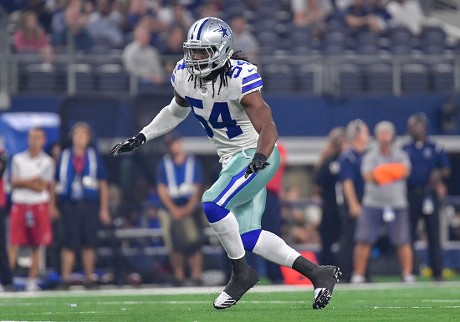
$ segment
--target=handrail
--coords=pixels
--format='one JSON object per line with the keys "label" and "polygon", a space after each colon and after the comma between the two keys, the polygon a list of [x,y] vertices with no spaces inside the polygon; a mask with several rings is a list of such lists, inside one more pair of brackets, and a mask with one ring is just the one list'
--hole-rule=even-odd
{"label": "handrail", "polygon": [[[302,70],[297,67],[303,65],[312,66],[313,78],[313,87],[310,94],[339,94],[340,85],[338,75],[340,71],[340,66],[344,64],[354,64],[359,67],[364,67],[373,63],[390,65],[392,70],[393,95],[399,95],[403,93],[402,84],[402,65],[414,63],[428,65],[447,63],[453,66],[454,82],[454,92],[460,92],[460,55],[449,54],[439,55],[425,55],[421,53],[417,54],[397,56],[389,54],[367,56],[365,55],[347,54],[338,56],[315,54],[306,56],[300,55],[288,55],[260,56],[257,61],[260,73],[264,75],[264,66],[271,64],[286,64],[291,66],[296,73]],[[67,74],[67,82],[65,92],[71,96],[79,92],[76,86],[76,73],[74,68],[75,64],[87,64],[94,70],[98,65],[112,63],[122,66],[121,52],[117,50],[105,55],[89,54],[91,55],[73,54],[72,52],[55,54],[52,65],[56,69]],[[3,89],[10,94],[23,90],[19,85],[20,67],[29,64],[35,63],[39,64],[44,63],[37,54],[11,54],[0,48],[0,90]],[[140,90],[137,77],[130,74],[126,91],[133,95],[137,94]],[[163,56],[162,60],[179,59],[181,56]]]}

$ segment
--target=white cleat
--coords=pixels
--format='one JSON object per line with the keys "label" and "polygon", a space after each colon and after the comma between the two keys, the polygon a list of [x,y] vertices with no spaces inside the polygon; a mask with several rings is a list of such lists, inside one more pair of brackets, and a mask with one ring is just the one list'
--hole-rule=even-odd
{"label": "white cleat", "polygon": [[236,304],[237,301],[234,299],[224,291],[222,291],[220,295],[218,297],[213,303],[214,308],[219,309],[224,309]]}

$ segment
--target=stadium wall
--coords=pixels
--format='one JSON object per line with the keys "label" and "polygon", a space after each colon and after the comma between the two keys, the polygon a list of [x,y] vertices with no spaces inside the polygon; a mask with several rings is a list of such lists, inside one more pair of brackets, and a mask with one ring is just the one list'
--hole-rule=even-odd
{"label": "stadium wall", "polygon": [[[430,133],[434,135],[460,135],[460,126],[450,132],[444,131],[441,126],[442,118],[442,108],[449,101],[455,102],[458,111],[460,104],[460,95],[422,94],[396,97],[391,95],[348,97],[326,96],[317,97],[282,94],[265,94],[265,99],[272,108],[280,136],[294,137],[303,136],[325,136],[332,127],[345,125],[351,119],[360,118],[367,122],[371,128],[382,119],[392,121],[396,126],[399,135],[406,133],[406,122],[409,115],[415,112],[425,112],[430,120]],[[73,97],[20,95],[12,97],[11,106],[6,112],[52,112],[61,113],[65,109],[72,119],[90,120],[100,120],[104,122],[97,122],[97,130],[104,136],[123,137],[131,134],[147,123],[161,108],[170,101],[170,93],[166,95],[140,94],[134,97],[92,96],[77,96]],[[180,126],[180,130],[184,136],[203,136],[203,132],[194,119],[190,117]],[[460,115],[454,113],[450,116],[460,121]]]}

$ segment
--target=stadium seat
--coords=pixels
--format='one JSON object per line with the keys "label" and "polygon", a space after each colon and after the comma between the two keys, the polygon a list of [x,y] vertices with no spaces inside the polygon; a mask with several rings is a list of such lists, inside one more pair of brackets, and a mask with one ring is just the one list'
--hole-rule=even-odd
{"label": "stadium seat", "polygon": [[331,32],[338,31],[342,32],[347,29],[342,20],[343,19],[335,18],[331,18],[333,19],[328,19],[326,22],[326,28],[327,32]]}
{"label": "stadium seat", "polygon": [[445,49],[444,45],[430,45],[422,48],[423,52],[427,55],[443,55],[445,51]]}
{"label": "stadium seat", "polygon": [[332,32],[328,32],[325,36],[324,40],[324,44],[327,46],[341,46],[343,47],[345,45],[347,37],[345,33],[338,31],[334,31]]}
{"label": "stadium seat", "polygon": [[339,67],[338,76],[339,86],[341,94],[356,94],[362,92],[363,82],[362,74],[360,69],[357,65],[353,64],[344,64]]}
{"label": "stadium seat", "polygon": [[411,54],[412,50],[411,46],[406,44],[401,44],[399,45],[395,45],[390,48],[390,50],[392,54],[400,56],[409,55]]}
{"label": "stadium seat", "polygon": [[358,39],[357,39],[359,47],[360,46],[377,46],[377,42],[378,38],[376,34],[372,32],[363,32],[358,35]]}
{"label": "stadium seat", "polygon": [[409,29],[408,29],[404,27],[395,27],[389,30],[389,37],[391,42],[393,46],[400,45],[406,45],[410,44],[413,36],[412,35]]}
{"label": "stadium seat", "polygon": [[98,90],[104,92],[129,92],[129,76],[120,64],[107,64],[99,66],[96,70],[97,79],[98,83]]}
{"label": "stadium seat", "polygon": [[365,67],[365,74],[366,84],[365,89],[370,93],[393,93],[393,82],[392,69],[390,65],[381,63],[377,64],[370,64]]}
{"label": "stadium seat", "polygon": [[421,93],[429,91],[429,77],[426,65],[413,63],[414,64],[406,64],[402,66],[401,79],[402,83],[402,93]]}
{"label": "stadium seat", "polygon": [[33,92],[52,92],[56,90],[57,76],[54,66],[50,64],[44,63],[40,63],[38,64],[34,64],[28,65],[26,69],[28,77],[27,78],[27,87],[28,91]]}
{"label": "stadium seat", "polygon": [[275,48],[277,45],[278,40],[278,36],[275,32],[269,31],[265,31],[258,33],[257,36],[259,42],[261,46],[271,46]]}
{"label": "stadium seat", "polygon": [[290,41],[292,42],[292,46],[295,47],[301,47],[306,46],[306,47],[310,46],[310,39],[311,37],[309,29],[307,28],[295,27],[290,34]]}
{"label": "stadium seat", "polygon": [[344,49],[342,46],[338,45],[333,45],[335,46],[328,46],[324,48],[323,52],[325,55],[336,56],[342,55],[344,53]]}
{"label": "stadium seat", "polygon": [[312,94],[314,92],[315,88],[315,81],[316,67],[313,65],[301,65],[300,68],[295,69],[297,81],[297,90],[298,90],[302,93],[308,94]]}
{"label": "stadium seat", "polygon": [[264,88],[266,91],[279,92],[283,92],[292,91],[295,87],[295,77],[293,68],[287,64],[277,64],[273,64],[265,65],[262,70],[264,83]]}
{"label": "stadium seat", "polygon": [[444,47],[446,42],[446,34],[442,27],[438,26],[425,26],[422,30],[420,37],[425,46],[433,45],[440,46]]}
{"label": "stadium seat", "polygon": [[363,45],[357,48],[357,53],[360,55],[366,55],[371,56],[378,55],[379,51],[379,48],[375,45]]}
{"label": "stadium seat", "polygon": [[447,93],[452,93],[454,90],[454,69],[453,65],[445,63],[440,63],[442,64],[437,64],[432,67],[432,89],[434,92]]}
{"label": "stadium seat", "polygon": [[94,90],[94,76],[90,65],[88,64],[77,64],[75,65],[74,66],[75,72],[76,92],[79,93],[85,92],[89,92]]}

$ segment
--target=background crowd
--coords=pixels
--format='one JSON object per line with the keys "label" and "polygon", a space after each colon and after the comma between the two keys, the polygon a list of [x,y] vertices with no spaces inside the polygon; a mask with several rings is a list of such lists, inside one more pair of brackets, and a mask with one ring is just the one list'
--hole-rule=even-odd
{"label": "background crowd", "polygon": [[[179,133],[171,133],[164,138],[162,155],[152,161],[139,160],[147,175],[128,191],[116,183],[118,179],[110,178],[110,161],[100,155],[94,145],[92,128],[86,123],[76,123],[65,136],[70,142],[51,145],[42,129],[34,128],[29,131],[28,150],[1,163],[0,169],[9,168],[4,177],[10,190],[0,192],[0,208],[9,218],[9,227],[1,227],[0,235],[10,238],[0,243],[1,283],[6,290],[21,286],[28,290],[50,287],[66,289],[77,283],[92,288],[102,283],[123,283],[156,282],[177,285],[202,285],[205,268],[210,267],[225,271],[224,259],[213,260],[216,239],[207,232],[199,203],[202,192],[219,170],[217,164],[184,151]],[[301,54],[314,52],[339,53],[344,49],[371,54],[381,46],[392,52],[403,52],[408,46],[368,45],[365,37],[388,37],[390,28],[405,28],[415,37],[421,37],[426,19],[424,1],[379,1],[349,0],[323,1],[305,0],[279,1],[272,6],[263,1],[58,0],[0,1],[1,16],[11,36],[11,50],[18,54],[37,54],[43,62],[53,63],[54,56],[67,51],[70,45],[79,53],[91,54],[120,53],[125,69],[138,77],[141,86],[167,85],[176,59],[183,55],[182,45],[187,29],[196,18],[216,16],[231,22],[236,47],[255,62],[279,48]],[[404,148],[395,145],[395,128],[388,122],[379,123],[375,129],[367,129],[366,120],[358,119],[332,130],[317,165],[308,171],[314,174],[309,182],[299,185],[285,177],[285,162],[267,187],[268,197],[263,228],[281,235],[288,243],[309,249],[308,245],[322,245],[315,255],[320,263],[341,265],[346,282],[361,283],[373,279],[372,259],[399,254],[400,268],[395,271],[406,282],[415,282],[420,266],[413,245],[416,240],[427,240],[432,277],[443,280],[443,256],[439,234],[439,214],[442,200],[447,194],[446,181],[449,176],[449,160],[441,146],[427,139],[427,118],[422,115],[415,115],[408,120],[408,130],[412,139]],[[282,283],[284,278],[279,268],[252,257],[252,264],[273,283]],[[458,43],[420,43],[409,47],[435,52],[438,47],[454,49]],[[123,248],[149,248],[152,253],[123,257]],[[22,246],[32,247],[31,263],[24,265],[20,260]],[[110,250],[111,257],[97,256],[99,246]],[[128,193],[136,203],[127,206],[123,201]],[[374,132],[376,144],[369,144],[370,131]],[[124,167],[125,176],[130,176],[130,163]],[[33,164],[38,162],[43,166],[38,173]],[[124,238],[116,233],[123,229],[128,237]],[[16,277],[13,287],[13,277],[27,276],[24,282]],[[283,36],[288,32],[292,37],[283,42]],[[129,228],[139,231],[129,236]]]}

